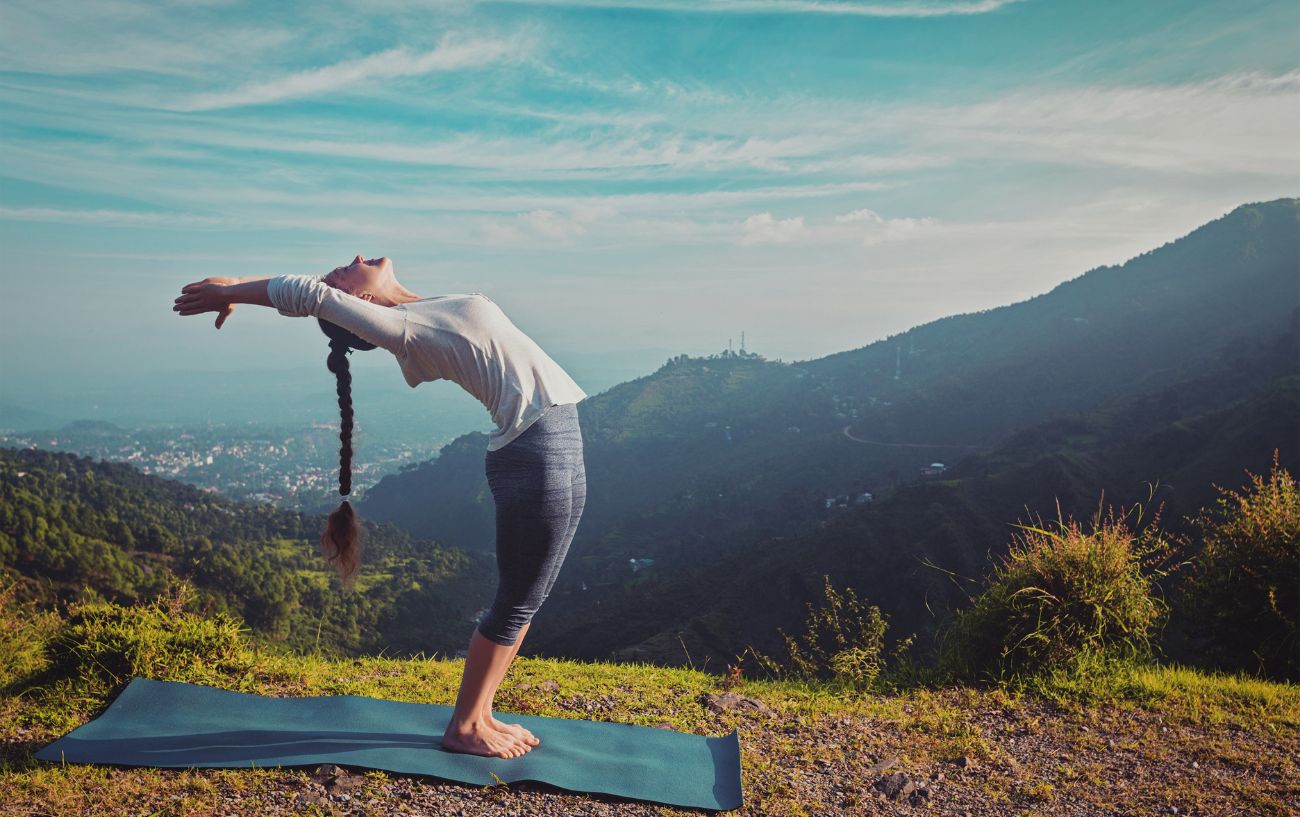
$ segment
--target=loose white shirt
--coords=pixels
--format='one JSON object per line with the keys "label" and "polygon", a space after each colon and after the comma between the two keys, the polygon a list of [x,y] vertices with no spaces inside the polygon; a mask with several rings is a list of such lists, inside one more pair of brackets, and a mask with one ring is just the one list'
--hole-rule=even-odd
{"label": "loose white shirt", "polygon": [[422,382],[444,379],[457,383],[486,407],[497,427],[489,436],[488,451],[498,450],[512,441],[555,404],[577,403],[588,396],[566,372],[507,317],[496,303],[482,293],[441,295],[390,307],[372,303],[325,284],[320,276],[282,275],[267,279],[268,298],[281,314],[292,317],[314,316],[330,322],[395,355],[407,384],[413,388]]}

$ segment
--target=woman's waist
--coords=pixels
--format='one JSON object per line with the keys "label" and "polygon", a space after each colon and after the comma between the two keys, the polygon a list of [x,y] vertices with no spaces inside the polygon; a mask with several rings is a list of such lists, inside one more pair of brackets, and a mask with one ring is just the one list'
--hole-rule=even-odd
{"label": "woman's waist", "polygon": [[575,436],[581,439],[581,431],[577,404],[573,402],[554,403],[543,409],[542,414],[532,421],[520,436],[530,435],[543,437],[560,436]]}
{"label": "woman's waist", "polygon": [[566,403],[548,405],[540,415],[533,419],[504,446],[491,453],[496,453],[513,449],[517,451],[528,449],[539,451],[547,450],[558,451],[581,450],[583,441],[576,403]]}

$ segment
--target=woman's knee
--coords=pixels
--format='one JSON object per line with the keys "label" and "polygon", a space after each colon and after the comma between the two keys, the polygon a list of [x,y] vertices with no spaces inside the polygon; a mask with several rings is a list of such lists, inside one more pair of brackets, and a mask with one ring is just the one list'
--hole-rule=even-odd
{"label": "woman's knee", "polygon": [[500,611],[494,604],[477,625],[478,632],[490,641],[505,646],[512,646],[516,641],[521,630],[530,623],[539,606],[515,606],[504,612]]}

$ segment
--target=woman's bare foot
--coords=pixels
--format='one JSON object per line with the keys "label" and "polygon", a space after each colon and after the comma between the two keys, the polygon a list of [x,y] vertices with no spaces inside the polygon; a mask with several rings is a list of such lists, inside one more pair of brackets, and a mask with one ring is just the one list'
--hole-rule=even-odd
{"label": "woman's bare foot", "polygon": [[512,734],[521,739],[532,746],[539,745],[540,741],[531,731],[519,724],[512,724],[503,722],[496,719],[489,711],[484,718],[491,727],[500,731]]}
{"label": "woman's bare foot", "polygon": [[492,726],[489,721],[478,720],[463,724],[450,723],[442,736],[441,746],[448,751],[506,758],[518,757],[534,748],[520,736],[510,731],[502,731]]}

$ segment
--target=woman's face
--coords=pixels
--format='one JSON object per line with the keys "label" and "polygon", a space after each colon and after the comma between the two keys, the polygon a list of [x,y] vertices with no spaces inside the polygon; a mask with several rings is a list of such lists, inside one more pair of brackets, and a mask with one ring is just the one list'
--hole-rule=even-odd
{"label": "woman's face", "polygon": [[347,266],[335,268],[321,280],[328,285],[347,293],[356,295],[360,293],[381,291],[393,275],[391,259],[385,257],[366,259],[359,255]]}

